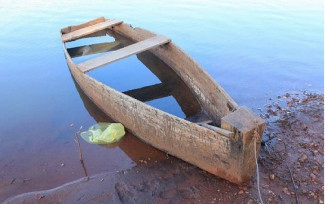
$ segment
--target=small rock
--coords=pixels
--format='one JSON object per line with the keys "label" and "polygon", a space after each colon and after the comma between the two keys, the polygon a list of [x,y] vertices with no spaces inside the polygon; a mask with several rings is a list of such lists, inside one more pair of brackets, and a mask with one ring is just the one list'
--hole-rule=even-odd
{"label": "small rock", "polygon": [[288,195],[290,195],[290,193],[288,189],[289,188],[284,187],[286,188],[283,188],[283,192]]}
{"label": "small rock", "polygon": [[241,189],[238,193],[238,195],[240,195],[244,193],[243,189],[242,191]]}
{"label": "small rock", "polygon": [[247,204],[251,204],[255,203],[254,200],[250,199],[247,203]]}
{"label": "small rock", "polygon": [[319,173],[315,170],[313,170],[313,174],[317,175]]}
{"label": "small rock", "polygon": [[273,181],[275,179],[275,175],[274,174],[270,174],[269,177],[269,179]]}
{"label": "small rock", "polygon": [[243,187],[239,188],[245,191],[247,190],[247,187],[245,186],[241,186]]}
{"label": "small rock", "polygon": [[66,165],[63,163],[61,163],[61,167],[64,167]]}
{"label": "small rock", "polygon": [[312,173],[310,175],[312,181],[314,181],[316,179],[316,175]]}
{"label": "small rock", "polygon": [[268,109],[267,111],[270,115],[277,116],[277,112],[276,111],[272,109]]}
{"label": "small rock", "polygon": [[299,161],[301,162],[305,162],[308,158],[306,154],[304,154],[300,157]]}

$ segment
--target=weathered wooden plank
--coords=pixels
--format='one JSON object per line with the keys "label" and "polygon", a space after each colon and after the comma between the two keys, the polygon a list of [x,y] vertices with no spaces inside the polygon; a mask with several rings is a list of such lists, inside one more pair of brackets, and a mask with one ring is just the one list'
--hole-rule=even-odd
{"label": "weathered wooden plank", "polygon": [[160,83],[161,84],[150,85],[152,86],[147,86],[137,89],[135,89],[124,92],[123,93],[136,99],[143,102],[149,101],[165,97],[169,96],[172,94],[170,93],[172,90],[172,86],[170,86]]}
{"label": "weathered wooden plank", "polygon": [[66,34],[82,28],[89,27],[89,26],[103,22],[107,21],[106,20],[104,17],[101,17],[97,18],[82,24],[71,26],[66,27],[61,29],[61,33],[64,34]]}
{"label": "weathered wooden plank", "polygon": [[223,117],[221,121],[221,128],[235,133],[233,139],[238,142],[239,151],[237,157],[237,169],[240,169],[241,171],[242,178],[247,178],[247,180],[252,177],[256,169],[255,160],[255,152],[258,153],[261,145],[262,136],[264,131],[265,125],[265,121],[260,117],[256,115],[250,110],[247,107],[243,106],[238,108],[233,112]]}
{"label": "weathered wooden plank", "polygon": [[166,43],[170,42],[171,41],[167,38],[163,36],[158,35],[153,37],[152,37],[136,43],[120,49],[94,59],[78,64],[79,69],[84,73],[94,69],[102,66],[119,60],[138,53],[142,52]]}
{"label": "weathered wooden plank", "polygon": [[199,125],[202,124],[209,124],[214,122],[211,120],[203,120],[205,121],[195,122],[195,123]]}
{"label": "weathered wooden plank", "polygon": [[193,95],[191,91],[173,70],[165,63],[159,58],[153,54],[149,50],[141,53],[137,54],[137,58],[164,84],[168,84],[172,83],[173,87],[171,94],[180,106],[182,110],[187,117],[194,115],[201,111],[201,107],[198,102],[194,95]]}
{"label": "weathered wooden plank", "polygon": [[113,19],[115,20],[111,20],[99,23],[83,28],[62,35],[62,41],[65,42],[75,40],[84,36],[86,36],[92,33],[106,29],[122,23],[124,21],[117,20]]}
{"label": "weathered wooden plank", "polygon": [[233,138],[234,134],[233,132],[226,130],[210,125],[206,123],[200,122],[201,123],[196,123],[201,126],[217,132],[221,134],[230,138]]}
{"label": "weathered wooden plank", "polygon": [[116,41],[112,42],[106,43],[101,43],[89,45],[81,46],[80,47],[68,48],[67,50],[72,58],[89,55],[95,54],[112,51],[122,48],[123,46],[120,42]]}

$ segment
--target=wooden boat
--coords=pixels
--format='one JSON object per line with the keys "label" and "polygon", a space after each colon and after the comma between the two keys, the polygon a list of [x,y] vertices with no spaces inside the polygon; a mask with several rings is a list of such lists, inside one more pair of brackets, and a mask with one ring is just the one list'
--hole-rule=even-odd
{"label": "wooden boat", "polygon": [[[84,92],[103,112],[116,121],[121,122],[129,131],[148,144],[197,166],[204,170],[235,183],[241,183],[249,180],[255,175],[255,151],[258,156],[261,140],[264,129],[265,121],[256,115],[246,107],[241,107],[209,76],[205,70],[169,39],[165,37],[140,28],[134,28],[129,25],[118,20],[108,20],[102,17],[80,25],[72,26],[61,29],[61,36],[68,65],[72,76]],[[163,83],[124,92],[120,92],[106,85],[87,75],[89,71],[114,62],[135,54],[145,64],[151,65],[147,59],[149,55],[161,59],[160,65],[155,69],[150,68]],[[173,95],[177,101],[187,104],[181,108],[186,114],[185,120],[148,105],[142,102],[163,97]],[[103,45],[97,44],[81,47],[67,49],[66,43],[82,38],[95,37],[104,35],[114,36],[117,41]],[[73,62],[72,57],[97,53],[106,52],[106,54],[79,64]],[[171,85],[170,81],[178,81],[177,86]],[[185,86],[189,91],[183,91]]]}

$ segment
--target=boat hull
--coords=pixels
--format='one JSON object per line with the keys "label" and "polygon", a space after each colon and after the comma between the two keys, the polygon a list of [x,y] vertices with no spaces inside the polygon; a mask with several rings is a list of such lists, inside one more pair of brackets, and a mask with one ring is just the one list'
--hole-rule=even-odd
{"label": "boat hull", "polygon": [[[207,111],[216,123],[220,125],[223,131],[215,131],[172,115],[143,103],[108,86],[83,73],[72,60],[65,46],[65,53],[68,65],[72,75],[85,94],[105,113],[111,118],[123,124],[127,130],[148,144],[199,167],[211,173],[235,183],[241,183],[249,180],[255,175],[255,165],[254,152],[259,150],[261,138],[265,125],[264,120],[256,116],[246,108],[239,107],[203,69],[173,43],[169,43],[166,45],[149,50],[155,55],[168,64],[184,81],[193,92],[205,111]],[[134,41],[139,41],[155,34],[142,29],[135,29],[124,23],[113,28],[113,30],[129,38]],[[241,131],[241,124],[245,125],[246,129]],[[241,110],[241,117],[236,116]],[[247,123],[247,116],[252,123]],[[257,144],[255,149],[254,142]]]}

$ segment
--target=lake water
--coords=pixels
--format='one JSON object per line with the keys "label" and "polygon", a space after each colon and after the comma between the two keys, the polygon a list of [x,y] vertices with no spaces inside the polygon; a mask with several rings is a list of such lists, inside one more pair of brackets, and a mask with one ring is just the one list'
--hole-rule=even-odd
{"label": "lake water", "polygon": [[[78,157],[78,152],[73,133],[70,128],[70,123],[87,128],[98,120],[106,117],[80,92],[72,79],[65,60],[59,32],[62,27],[79,24],[101,16],[123,20],[135,27],[141,27],[163,35],[167,36],[200,64],[229,94],[240,105],[246,105],[255,111],[266,104],[268,99],[289,92],[304,90],[311,92],[324,93],[324,4],[322,0],[308,1],[277,0],[273,1],[236,0],[226,1],[108,1],[101,0],[89,1],[46,1],[28,0],[14,1],[0,0],[0,12],[2,17],[0,21],[0,134],[0,202],[9,196],[24,192],[51,188],[84,176]],[[92,145],[82,142],[83,151],[88,172],[94,174],[106,171],[116,171],[132,167],[138,164],[139,160],[151,157],[152,162],[163,158],[164,154],[144,144],[131,135],[127,135],[118,146],[112,147]],[[140,72],[134,71],[139,62],[134,56],[113,65],[112,70],[104,68],[93,73],[98,78],[123,91],[133,88],[155,84],[159,81],[144,69]],[[157,101],[153,101],[148,104],[182,117],[182,113],[173,98],[167,98]]]}

